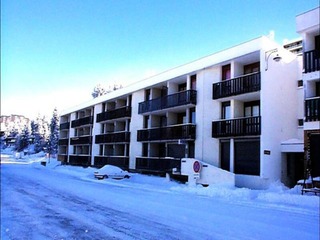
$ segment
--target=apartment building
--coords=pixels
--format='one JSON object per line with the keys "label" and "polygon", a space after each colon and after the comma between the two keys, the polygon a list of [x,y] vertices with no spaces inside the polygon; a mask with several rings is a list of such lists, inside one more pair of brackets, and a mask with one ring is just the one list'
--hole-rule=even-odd
{"label": "apartment building", "polygon": [[287,178],[282,174],[288,153],[282,151],[285,144],[293,139],[303,139],[303,129],[299,129],[299,112],[303,113],[303,104],[299,110],[299,92],[296,87],[301,77],[300,62],[298,56],[285,49],[267,37],[260,37],[162,73],[92,100],[86,104],[61,112],[58,160],[67,164],[99,167],[109,163],[132,171],[162,174],[171,173],[174,168],[178,174],[182,158],[194,158],[211,165],[218,167],[235,175],[235,185],[253,188],[264,188],[274,181]]}
{"label": "apartment building", "polygon": [[319,7],[301,14],[296,17],[296,30],[301,35],[303,43],[303,59],[302,78],[301,85],[303,85],[304,95],[304,120],[303,124],[304,134],[304,149],[306,164],[305,162],[305,167],[311,169],[311,173],[313,177],[320,176],[320,19],[320,8]]}

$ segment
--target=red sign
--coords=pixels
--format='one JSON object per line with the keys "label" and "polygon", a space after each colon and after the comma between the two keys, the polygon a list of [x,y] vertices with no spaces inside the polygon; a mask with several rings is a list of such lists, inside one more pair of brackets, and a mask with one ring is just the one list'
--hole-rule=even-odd
{"label": "red sign", "polygon": [[199,161],[195,161],[193,164],[193,169],[195,173],[199,173],[201,169],[201,165]]}

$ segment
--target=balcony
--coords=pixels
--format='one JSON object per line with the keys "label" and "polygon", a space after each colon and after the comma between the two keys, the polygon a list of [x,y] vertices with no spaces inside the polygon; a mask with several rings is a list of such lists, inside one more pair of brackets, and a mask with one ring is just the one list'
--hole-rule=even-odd
{"label": "balcony", "polygon": [[216,99],[228,97],[253,92],[260,91],[261,87],[260,72],[256,73],[246,75],[236,78],[228,80],[227,80],[213,84],[213,99]]}
{"label": "balcony", "polygon": [[177,168],[179,172],[181,168],[181,160],[179,159],[174,158],[170,158],[146,157],[137,157],[136,160],[136,170],[139,171],[144,172],[163,173],[172,172],[172,168]]}
{"label": "balcony", "polygon": [[117,109],[104,112],[97,114],[97,122],[100,122],[114,119],[125,118],[131,117],[131,107],[127,106],[125,107],[119,108]]}
{"label": "balcony", "polygon": [[320,71],[320,51],[315,50],[311,50],[313,51],[304,52],[303,56],[304,72],[305,73],[313,72],[316,71]]}
{"label": "balcony", "polygon": [[83,166],[90,166],[91,164],[91,156],[87,155],[71,155],[73,156],[69,156],[69,163],[70,165]]}
{"label": "balcony", "polygon": [[94,159],[94,166],[97,167],[103,167],[103,166],[108,164],[112,165],[117,166],[125,170],[129,169],[129,157],[125,156],[95,156]]}
{"label": "balcony", "polygon": [[65,139],[59,139],[58,144],[59,145],[68,145],[68,139],[67,138]]}
{"label": "balcony", "polygon": [[90,136],[82,136],[80,137],[74,137],[70,139],[70,145],[78,145],[91,144],[92,142],[92,137]]}
{"label": "balcony", "polygon": [[60,130],[65,130],[69,129],[70,122],[64,122],[66,123],[61,123],[60,126]]}
{"label": "balcony", "polygon": [[260,135],[261,133],[261,117],[259,116],[257,117],[250,117],[235,119],[233,119],[217,121],[212,122],[212,137],[215,138],[230,137],[245,136],[249,136]]}
{"label": "balcony", "polygon": [[86,117],[80,118],[76,120],[73,120],[71,123],[71,127],[73,128],[85,125],[92,124],[93,122],[93,116],[88,116]]}
{"label": "balcony", "polygon": [[111,143],[118,142],[116,143],[122,142],[126,142],[124,143],[130,142],[130,132],[118,132],[116,133],[111,133],[96,135],[95,138],[95,142],[96,144],[103,143]]}
{"label": "balcony", "polygon": [[316,121],[320,121],[320,97],[314,97],[316,98],[312,98],[305,100],[305,121],[307,122]]}
{"label": "balcony", "polygon": [[144,141],[175,140],[181,140],[179,139],[188,140],[194,140],[196,136],[196,125],[192,124],[180,124],[182,125],[177,125],[166,127],[164,127],[149,129],[138,130],[137,139],[137,141]]}
{"label": "balcony", "polygon": [[148,112],[156,111],[164,109],[191,104],[196,104],[197,94],[196,90],[188,90],[186,91],[180,92],[162,97],[154,99],[139,103],[139,107],[138,112],[140,114]]}

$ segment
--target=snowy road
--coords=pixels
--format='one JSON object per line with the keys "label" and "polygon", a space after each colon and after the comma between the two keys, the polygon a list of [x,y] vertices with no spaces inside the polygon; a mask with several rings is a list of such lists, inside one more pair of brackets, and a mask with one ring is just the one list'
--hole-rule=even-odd
{"label": "snowy road", "polygon": [[[148,178],[137,175],[125,181],[105,180],[100,181],[93,179],[90,172],[76,174],[61,166],[51,169],[33,164],[1,164],[1,239],[169,239],[315,239],[319,238],[319,209],[314,207],[283,204],[276,204],[255,199],[241,199],[219,198],[198,195],[184,190],[186,186],[175,183],[163,183],[166,179],[159,179],[151,184],[143,184],[136,180]],[[309,195],[308,199],[320,199]]]}

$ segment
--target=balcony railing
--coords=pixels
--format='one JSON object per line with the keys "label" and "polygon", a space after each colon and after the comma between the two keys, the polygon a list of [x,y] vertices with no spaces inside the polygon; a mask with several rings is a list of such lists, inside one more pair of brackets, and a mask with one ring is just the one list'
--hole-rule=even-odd
{"label": "balcony railing", "polygon": [[316,121],[320,121],[320,97],[315,97],[317,98],[307,99],[305,102],[305,121],[307,122]]}
{"label": "balcony railing", "polygon": [[177,125],[166,127],[164,127],[149,129],[138,130],[137,139],[137,141],[146,141],[165,140],[177,140],[181,139],[186,140],[194,140],[196,136],[196,125],[192,124],[184,124],[182,125]]}
{"label": "balcony railing", "polygon": [[91,156],[87,155],[83,156],[85,155],[80,156],[82,155],[73,155],[69,156],[69,162],[67,162],[71,165],[84,166],[90,166],[91,164]]}
{"label": "balcony railing", "polygon": [[307,73],[316,71],[320,71],[320,51],[315,50],[311,50],[313,51],[304,52],[303,56],[304,60],[304,72]]}
{"label": "balcony railing", "polygon": [[170,158],[147,157],[137,157],[136,160],[136,171],[147,172],[164,173],[168,172],[172,172],[172,168],[176,168],[179,172],[181,168],[181,161],[180,159]]}
{"label": "balcony railing", "polygon": [[213,99],[217,99],[231,96],[260,91],[261,87],[260,72],[256,73],[255,73],[238,77],[233,79],[227,80],[213,84]]}
{"label": "balcony railing", "polygon": [[88,116],[86,117],[77,119],[72,121],[71,123],[71,127],[73,128],[78,127],[84,125],[92,124],[93,122],[93,116]]}
{"label": "balcony railing", "polygon": [[117,166],[125,170],[129,169],[129,157],[125,156],[95,156],[94,159],[94,166],[97,167],[101,167],[108,164],[111,165]]}
{"label": "balcony railing", "polygon": [[92,137],[90,136],[83,136],[79,137],[72,137],[70,140],[70,145],[76,145],[87,144],[91,144],[92,142]]}
{"label": "balcony railing", "polygon": [[95,143],[106,143],[123,142],[130,142],[130,132],[118,132],[116,133],[111,133],[96,135],[95,138]]}
{"label": "balcony railing", "polygon": [[70,122],[64,122],[66,123],[61,123],[60,126],[60,130],[64,130],[69,129]]}
{"label": "balcony railing", "polygon": [[229,137],[244,136],[259,135],[261,134],[261,117],[259,116],[257,117],[250,117],[235,119],[216,121],[212,122],[212,137],[214,138]]}
{"label": "balcony railing", "polygon": [[131,117],[131,107],[127,106],[113,110],[111,110],[97,114],[97,122],[98,122],[115,119],[129,117]]}
{"label": "balcony railing", "polygon": [[59,145],[68,145],[68,139],[59,139],[58,144]]}
{"label": "balcony railing", "polygon": [[181,92],[154,99],[139,103],[139,107],[138,112],[139,114],[170,108],[185,105],[192,104],[196,104],[197,94],[196,90],[189,90]]}

